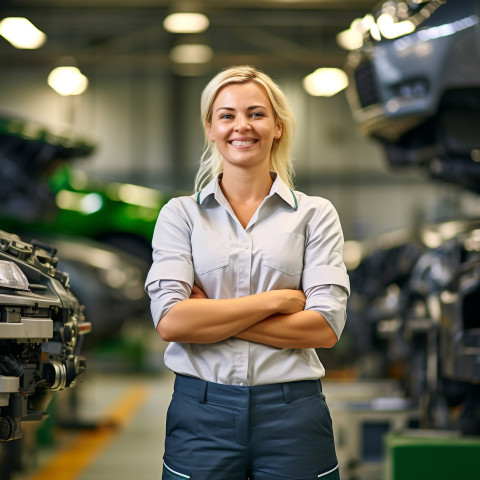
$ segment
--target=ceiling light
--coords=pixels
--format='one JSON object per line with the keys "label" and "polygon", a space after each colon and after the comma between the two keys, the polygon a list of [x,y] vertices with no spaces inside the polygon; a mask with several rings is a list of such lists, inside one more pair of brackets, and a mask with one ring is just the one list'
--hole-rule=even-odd
{"label": "ceiling light", "polygon": [[21,17],[7,17],[0,21],[0,34],[15,47],[21,49],[34,49],[38,48],[44,44],[46,40],[46,35],[32,24],[28,19]]}
{"label": "ceiling light", "polygon": [[339,46],[347,50],[357,50],[363,46],[363,37],[362,33],[357,30],[354,30],[350,28],[341,32],[336,35],[336,40]]}
{"label": "ceiling light", "polygon": [[48,85],[58,93],[63,96],[78,95],[82,94],[88,86],[88,80],[86,76],[82,74],[78,68],[71,66],[61,66],[63,67],[58,67],[51,71],[48,77]]}
{"label": "ceiling light", "polygon": [[169,55],[171,60],[175,63],[186,64],[200,64],[207,63],[213,58],[214,54],[213,50],[208,45],[200,44],[183,44],[175,47],[171,50]]}
{"label": "ceiling light", "polygon": [[375,22],[374,18],[372,14],[366,14],[361,20],[361,24],[364,31],[365,32],[369,31],[371,27],[371,26],[375,24]]}
{"label": "ceiling light", "polygon": [[379,42],[381,41],[381,38],[380,31],[376,23],[375,23],[371,25],[370,29],[370,33],[373,39]]}
{"label": "ceiling light", "polygon": [[334,95],[344,89],[348,86],[348,78],[346,74],[343,70],[335,68],[319,68],[312,73],[306,76],[303,80],[303,86],[307,93],[313,96],[322,96],[329,97]]}
{"label": "ceiling light", "polygon": [[405,35],[409,34],[415,31],[415,25],[409,20],[404,20],[396,23],[394,17],[387,13],[384,13],[378,18],[377,23],[379,29],[382,36],[388,39],[393,39]]}
{"label": "ceiling light", "polygon": [[209,20],[207,16],[199,13],[173,13],[166,17],[163,23],[164,28],[171,33],[199,33],[205,31],[209,26]]}
{"label": "ceiling light", "polygon": [[364,43],[364,35],[371,29],[373,25],[376,26],[373,15],[368,14],[361,18],[357,18],[352,21],[349,28],[337,34],[336,39],[338,45],[347,50],[356,50],[362,47]]}

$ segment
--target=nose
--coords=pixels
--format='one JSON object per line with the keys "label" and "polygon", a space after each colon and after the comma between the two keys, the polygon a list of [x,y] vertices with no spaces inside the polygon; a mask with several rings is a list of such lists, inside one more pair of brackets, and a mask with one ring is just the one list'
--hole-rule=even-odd
{"label": "nose", "polygon": [[250,125],[249,118],[243,115],[239,115],[236,117],[235,130],[238,131],[242,131],[246,130],[250,128]]}

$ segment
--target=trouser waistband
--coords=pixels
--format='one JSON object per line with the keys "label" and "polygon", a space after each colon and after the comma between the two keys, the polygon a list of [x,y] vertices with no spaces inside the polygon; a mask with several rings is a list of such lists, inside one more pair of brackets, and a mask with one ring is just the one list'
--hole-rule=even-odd
{"label": "trouser waistband", "polygon": [[322,393],[322,388],[320,379],[314,380],[307,380],[279,383],[266,385],[246,386],[227,385],[215,383],[192,377],[177,374],[174,386],[174,391],[198,399],[200,403],[211,402],[217,402],[238,405],[257,404],[281,402],[288,403],[299,398],[311,396]]}

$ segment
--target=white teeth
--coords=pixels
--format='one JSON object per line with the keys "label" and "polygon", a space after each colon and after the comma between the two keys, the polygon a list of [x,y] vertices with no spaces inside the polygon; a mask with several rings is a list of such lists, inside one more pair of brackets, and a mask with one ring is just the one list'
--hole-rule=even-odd
{"label": "white teeth", "polygon": [[237,146],[246,146],[251,145],[255,143],[255,140],[248,140],[243,141],[235,140],[231,142],[232,145]]}

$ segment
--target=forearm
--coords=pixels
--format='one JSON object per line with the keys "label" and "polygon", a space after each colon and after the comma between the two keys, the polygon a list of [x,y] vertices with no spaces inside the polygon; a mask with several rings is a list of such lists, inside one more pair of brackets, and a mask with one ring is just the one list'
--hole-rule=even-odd
{"label": "forearm", "polygon": [[337,342],[337,338],[333,330],[323,316],[317,312],[309,310],[305,310],[294,314],[284,315],[273,315],[261,321],[250,326],[241,332],[235,335],[238,338],[281,348],[330,348]]}
{"label": "forearm", "polygon": [[[243,297],[228,299],[191,298],[180,302],[173,306],[158,324],[157,330],[164,340],[185,343],[214,343],[233,336],[281,310],[285,301],[279,291],[270,291]],[[297,311],[303,307],[303,302],[297,307]]]}

